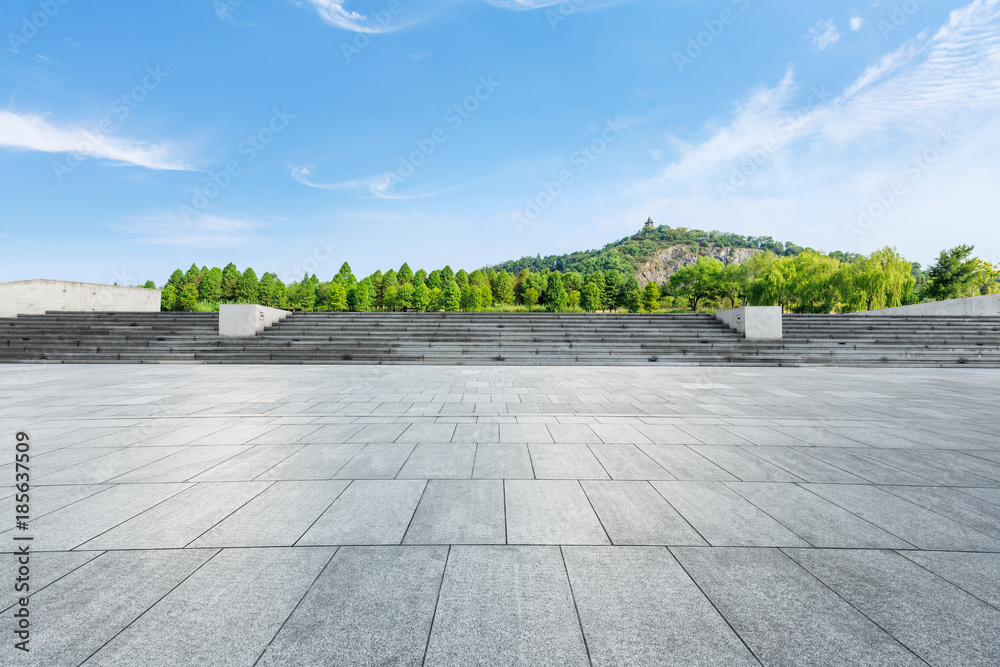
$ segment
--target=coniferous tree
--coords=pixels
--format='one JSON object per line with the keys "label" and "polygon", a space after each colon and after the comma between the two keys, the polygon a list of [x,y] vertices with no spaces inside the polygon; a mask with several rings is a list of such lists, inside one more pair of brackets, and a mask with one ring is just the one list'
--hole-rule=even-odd
{"label": "coniferous tree", "polygon": [[331,282],[327,297],[326,306],[332,311],[344,311],[347,307],[347,290],[345,281],[339,275]]}
{"label": "coniferous tree", "polygon": [[221,297],[222,301],[231,302],[236,301],[236,294],[237,284],[241,275],[234,263],[230,263],[222,270]]}
{"label": "coniferous tree", "polygon": [[659,299],[660,295],[657,283],[650,281],[645,287],[643,291],[642,302],[642,309],[646,312],[654,312],[659,309]]}
{"label": "coniferous tree", "polygon": [[259,282],[257,277],[252,268],[248,267],[239,278],[237,282],[235,298],[238,303],[258,303],[259,289]]}
{"label": "coniferous tree", "polygon": [[196,310],[198,303],[198,290],[194,283],[187,283],[182,287],[177,304],[177,309],[189,312]]}
{"label": "coniferous tree", "polygon": [[494,297],[498,305],[504,306],[508,306],[513,304],[515,300],[515,281],[513,276],[506,271],[500,271],[496,276],[496,285]]}
{"label": "coniferous tree", "polygon": [[461,289],[454,280],[450,280],[446,284],[441,293],[441,308],[448,312],[458,312],[461,308],[461,301],[462,293]]}
{"label": "coniferous tree", "polygon": [[562,312],[566,310],[568,303],[568,296],[559,272],[553,272],[549,274],[546,295],[546,305],[549,310],[553,312]]}
{"label": "coniferous tree", "polygon": [[217,267],[213,267],[201,282],[199,286],[199,296],[201,300],[212,303],[217,303],[221,300],[222,288],[222,270]]}

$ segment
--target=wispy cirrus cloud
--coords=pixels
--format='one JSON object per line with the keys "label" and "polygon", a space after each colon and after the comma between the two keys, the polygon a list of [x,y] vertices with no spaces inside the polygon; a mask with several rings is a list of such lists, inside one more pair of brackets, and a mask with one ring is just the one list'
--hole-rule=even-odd
{"label": "wispy cirrus cloud", "polygon": [[805,108],[801,105],[802,91],[790,67],[776,86],[755,88],[735,108],[727,121],[709,123],[703,129],[706,139],[688,142],[676,137],[668,138],[676,157],[652,179],[641,184],[640,189],[695,182],[729,168],[766,144],[771,154],[793,145],[807,145],[813,155],[823,151],[865,150],[875,147],[879,150],[903,137],[910,137],[938,128],[961,117],[994,118],[1000,103],[1000,0],[979,0],[952,12],[947,23],[932,36],[922,34],[882,57],[839,94],[818,94]]}
{"label": "wispy cirrus cloud", "polygon": [[21,114],[7,110],[0,110],[0,146],[10,150],[30,150],[51,153],[74,153],[82,157],[105,159],[121,164],[129,164],[156,170],[192,170],[191,166],[179,155],[174,147],[167,143],[152,143],[107,135],[96,129],[92,131],[75,125],[58,125],[49,121],[45,115]]}
{"label": "wispy cirrus cloud", "polygon": [[818,22],[813,26],[809,28],[809,33],[812,39],[813,44],[816,49],[821,51],[825,50],[840,39],[840,34],[833,19],[826,19],[828,20]]}
{"label": "wispy cirrus cloud", "polygon": [[370,16],[357,11],[350,10],[345,7],[347,3],[343,0],[307,0],[324,22],[341,29],[359,33],[378,34],[396,31],[402,29],[404,25],[391,21],[392,14],[387,10],[380,10],[383,15],[390,17],[379,20],[379,14]]}
{"label": "wispy cirrus cloud", "polygon": [[267,226],[262,220],[240,215],[219,215],[206,213],[186,218],[175,211],[155,211],[128,218],[119,223],[110,225],[111,229],[134,237],[135,242],[147,244],[204,247],[226,247],[246,245],[261,239],[256,232]]}
{"label": "wispy cirrus cloud", "polygon": [[356,180],[333,183],[316,183],[310,179],[312,165],[304,165],[300,166],[288,165],[291,170],[291,177],[298,182],[309,187],[320,189],[335,190],[356,190],[370,186],[370,181],[360,181]]}

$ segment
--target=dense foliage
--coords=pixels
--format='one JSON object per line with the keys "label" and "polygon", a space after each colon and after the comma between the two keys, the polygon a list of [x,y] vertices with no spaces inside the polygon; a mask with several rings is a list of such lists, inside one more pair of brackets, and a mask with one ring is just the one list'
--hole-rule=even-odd
{"label": "dense foliage", "polygon": [[585,272],[523,268],[516,274],[503,269],[452,270],[449,266],[429,272],[412,270],[406,263],[397,270],[379,271],[358,281],[347,262],[330,280],[321,281],[313,274],[287,285],[272,272],[258,277],[252,267],[241,271],[232,263],[221,269],[192,266],[186,271],[176,270],[163,287],[162,304],[165,310],[217,310],[219,303],[248,303],[304,311],[442,310],[475,312],[488,310],[611,311],[708,311],[742,305],[779,305],[787,312],[812,313],[847,312],[909,304],[923,301],[1000,292],[1000,274],[995,266],[971,256],[972,246],[959,246],[942,252],[936,264],[925,272],[888,246],[869,255],[831,256],[808,249],[778,254],[770,250],[756,253],[742,263],[729,263],[705,256],[673,273],[666,283],[641,286],[632,272],[612,269]]}
{"label": "dense foliage", "polygon": [[[779,242],[768,236],[758,237],[748,237],[737,234],[681,228],[672,228],[666,225],[644,229],[634,235],[608,244],[598,250],[583,251],[562,255],[527,257],[502,263],[492,268],[517,274],[526,269],[538,272],[547,269],[551,271],[589,273],[596,271],[616,270],[624,274],[633,273],[645,262],[653,258],[657,251],[673,246],[685,246],[695,251],[703,251],[711,246],[742,248],[771,252],[778,256],[795,256],[805,249],[792,243]],[[833,253],[840,259],[855,257],[842,253]]]}

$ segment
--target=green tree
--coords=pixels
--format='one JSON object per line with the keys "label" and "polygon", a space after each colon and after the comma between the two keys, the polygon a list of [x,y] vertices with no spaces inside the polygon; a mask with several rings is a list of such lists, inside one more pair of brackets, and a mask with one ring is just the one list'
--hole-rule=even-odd
{"label": "green tree", "polygon": [[397,303],[400,309],[410,308],[414,307],[413,304],[415,289],[412,282],[405,282],[400,285],[397,294]]}
{"label": "green tree", "polygon": [[199,296],[201,300],[212,303],[219,303],[222,297],[222,270],[217,267],[213,267],[207,274],[199,286]]}
{"label": "green tree", "polygon": [[400,284],[413,282],[414,275],[408,264],[404,262],[397,274],[397,278]]}
{"label": "green tree", "polygon": [[345,261],[342,265],[337,275],[344,281],[345,287],[356,284],[356,279],[348,262]]}
{"label": "green tree", "polygon": [[599,286],[595,282],[591,282],[584,285],[581,295],[580,304],[584,311],[593,312],[601,308],[601,294]]}
{"label": "green tree", "polygon": [[196,310],[198,305],[198,289],[194,283],[186,283],[182,288],[179,296],[177,306],[180,310],[190,312]]}
{"label": "green tree", "polygon": [[185,273],[183,279],[183,284],[192,284],[197,288],[203,280],[203,274],[194,262],[189,269]]}
{"label": "green tree", "polygon": [[523,293],[522,297],[524,302],[528,307],[529,313],[539,301],[539,291],[533,287],[528,287]]}
{"label": "green tree", "polygon": [[899,255],[895,248],[886,247],[874,252],[860,261],[846,266],[847,270],[840,273],[841,289],[850,310],[867,310],[898,306],[907,292],[913,286],[912,264]]}
{"label": "green tree", "polygon": [[413,299],[413,306],[421,311],[426,311],[429,307],[431,303],[431,290],[424,282],[420,282],[414,290]]}
{"label": "green tree", "polygon": [[971,295],[973,286],[977,281],[981,272],[981,267],[978,261],[970,256],[974,249],[973,245],[960,245],[941,252],[936,263],[927,270],[928,282],[925,293],[932,299],[937,300],[951,299]]}
{"label": "green tree", "polygon": [[239,278],[236,289],[236,300],[240,303],[248,303],[253,304],[258,302],[259,290],[259,281],[253,269],[248,267]]}
{"label": "green tree", "polygon": [[442,283],[442,287],[444,287],[446,283],[454,279],[455,275],[454,271],[447,264],[440,272],[440,276]]}
{"label": "green tree", "polygon": [[613,311],[622,306],[624,286],[625,281],[619,271],[613,269],[604,272],[604,290],[602,296],[602,306],[604,310]]}
{"label": "green tree", "polygon": [[492,307],[493,303],[493,296],[491,288],[488,281],[478,287],[480,293],[479,300],[481,310],[482,309],[488,309]]}
{"label": "green tree", "polygon": [[331,283],[327,295],[326,306],[332,311],[338,312],[346,310],[347,306],[347,289],[346,282],[338,275]]}
{"label": "green tree", "polygon": [[660,296],[658,284],[654,282],[649,282],[645,287],[643,291],[642,302],[642,310],[646,312],[654,312],[659,309],[659,298]]}
{"label": "green tree", "polygon": [[182,287],[184,283],[184,273],[180,269],[176,269],[171,275],[166,284],[173,286],[178,292]]}
{"label": "green tree", "polygon": [[669,285],[671,290],[675,295],[687,298],[690,309],[697,313],[703,302],[717,296],[724,266],[722,262],[713,258],[702,256],[694,263],[680,268],[670,276]]}
{"label": "green tree", "polygon": [[481,310],[480,295],[480,291],[478,287],[467,283],[461,290],[461,309],[466,312],[477,312]]}
{"label": "green tree", "polygon": [[642,295],[639,289],[633,289],[628,292],[627,308],[630,313],[636,313],[640,312],[642,304]]}
{"label": "green tree", "polygon": [[221,300],[227,302],[232,302],[236,300],[237,285],[241,275],[234,263],[230,263],[222,270],[221,296]]}
{"label": "green tree", "polygon": [[162,288],[161,295],[161,311],[172,311],[177,303],[177,292],[175,288],[172,284],[168,283]]}
{"label": "green tree", "polygon": [[568,298],[568,305],[569,309],[574,310],[579,308],[581,299],[581,292],[578,290],[572,290],[567,292]]}
{"label": "green tree", "polygon": [[442,286],[441,270],[433,270],[428,276],[426,282],[428,288],[432,289],[440,289]]}
{"label": "green tree", "polygon": [[150,289],[156,289],[156,284],[151,280],[147,280],[142,286],[143,288]]}
{"label": "green tree", "polygon": [[347,299],[349,309],[354,312],[369,312],[373,309],[375,300],[374,289],[370,281],[367,278],[348,288]]}
{"label": "green tree", "polygon": [[441,293],[441,299],[440,307],[447,312],[457,312],[461,309],[461,305],[462,290],[454,280],[449,280],[445,285]]}
{"label": "green tree", "polygon": [[276,307],[274,301],[274,288],[276,275],[266,271],[261,277],[258,290],[258,303],[265,306],[272,307]]}
{"label": "green tree", "polygon": [[560,272],[554,272],[549,275],[546,296],[546,305],[548,309],[553,312],[564,312],[568,306],[568,297]]}

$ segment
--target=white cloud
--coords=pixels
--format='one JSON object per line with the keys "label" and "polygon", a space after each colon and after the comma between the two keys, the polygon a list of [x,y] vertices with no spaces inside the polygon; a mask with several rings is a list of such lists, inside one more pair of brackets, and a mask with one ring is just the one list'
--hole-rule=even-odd
{"label": "white cloud", "polygon": [[864,25],[865,21],[863,18],[855,14],[850,18],[849,23],[851,31],[856,31],[860,29]]}
{"label": "white cloud", "polygon": [[833,20],[828,18],[826,21],[819,21],[813,26],[809,28],[809,34],[811,35],[814,47],[821,51],[826,49],[840,39],[840,34]]}
{"label": "white cloud", "polygon": [[348,181],[337,183],[316,183],[310,180],[309,176],[313,165],[307,165],[299,166],[289,165],[293,179],[302,184],[313,188],[335,190],[353,190],[368,186],[368,181]]}
{"label": "white cloud", "polygon": [[134,236],[137,242],[149,244],[206,247],[225,247],[245,245],[258,239],[256,231],[266,226],[263,222],[249,217],[218,215],[206,213],[185,217],[174,211],[160,211],[129,218],[121,223],[110,226],[116,231]]}
{"label": "white cloud", "polygon": [[72,153],[84,158],[101,158],[124,164],[130,164],[157,170],[188,170],[192,168],[177,155],[174,148],[165,143],[150,143],[106,135],[98,130],[90,131],[77,126],[57,126],[51,123],[42,115],[19,114],[6,110],[0,110],[0,146],[13,150],[31,150],[52,153]]}
{"label": "white cloud", "polygon": [[329,24],[342,29],[355,32],[372,34],[389,32],[400,27],[390,25],[393,16],[385,9],[385,13],[389,18],[378,21],[358,12],[346,9],[344,0],[308,0],[315,9],[322,20]]}

